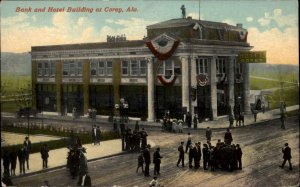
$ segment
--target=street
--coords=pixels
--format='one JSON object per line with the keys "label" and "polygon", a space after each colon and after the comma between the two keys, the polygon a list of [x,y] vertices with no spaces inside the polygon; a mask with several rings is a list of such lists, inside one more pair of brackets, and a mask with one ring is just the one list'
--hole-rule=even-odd
{"label": "street", "polygon": [[[217,170],[213,172],[209,170],[204,171],[202,166],[203,164],[201,159],[201,168],[197,170],[186,168],[176,167],[178,156],[177,148],[181,140],[186,142],[187,136],[187,129],[181,134],[168,133],[156,131],[148,131],[148,139],[154,142],[155,146],[150,149],[152,159],[155,148],[159,146],[163,157],[161,167],[161,176],[158,177],[160,184],[166,186],[266,186],[297,186],[299,183],[299,116],[288,118],[286,124],[287,130],[280,129],[280,120],[274,120],[249,126],[236,128],[232,129],[233,143],[240,144],[243,152],[243,169],[232,172]],[[97,160],[88,163],[89,171],[92,181],[92,185],[99,186],[147,186],[152,179],[152,177],[145,178],[142,173],[136,173],[137,161],[138,153],[130,153],[126,154]],[[69,171],[65,168],[63,168],[43,173],[27,176],[23,176],[12,178],[14,185],[21,186],[41,186],[46,179],[51,186],[77,186],[77,179],[72,180]],[[289,172],[287,162],[284,170],[278,166],[283,162],[281,149],[287,141],[292,151],[292,158],[293,170]],[[192,131],[192,142],[205,142],[205,130]],[[213,129],[212,145],[219,139],[223,140],[225,129]],[[150,166],[150,175],[153,175],[153,163]],[[188,154],[186,154],[185,159],[186,166],[188,166]]]}

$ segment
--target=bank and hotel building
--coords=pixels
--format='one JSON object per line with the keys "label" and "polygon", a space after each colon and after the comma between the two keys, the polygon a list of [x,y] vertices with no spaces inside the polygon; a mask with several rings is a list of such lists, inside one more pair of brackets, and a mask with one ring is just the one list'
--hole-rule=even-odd
{"label": "bank and hotel building", "polygon": [[109,36],[107,42],[87,43],[44,46],[33,46],[31,51],[32,63],[32,79],[34,94],[33,105],[39,110],[55,112],[59,114],[67,112],[71,113],[74,106],[81,115],[87,114],[89,108],[97,108],[97,115],[111,116],[120,113],[114,106],[120,103],[120,99],[124,98],[128,104],[128,115],[132,117],[140,117],[151,121],[161,118],[167,110],[172,117],[179,117],[188,110],[192,114],[197,113],[200,118],[215,120],[221,116],[228,115],[229,108],[239,102],[245,112],[249,112],[249,68],[247,63],[239,63],[237,58],[240,51],[249,51],[253,48],[247,41],[247,30],[243,28],[241,24],[234,26],[224,23],[198,20],[187,18],[174,19],[147,26],[147,36],[140,40],[113,39]]}

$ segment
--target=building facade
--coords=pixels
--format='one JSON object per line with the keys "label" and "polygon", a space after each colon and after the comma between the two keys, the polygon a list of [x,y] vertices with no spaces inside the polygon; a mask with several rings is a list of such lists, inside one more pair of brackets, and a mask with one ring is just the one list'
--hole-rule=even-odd
{"label": "building facade", "polygon": [[78,113],[82,115],[87,113],[89,108],[96,108],[98,115],[116,115],[120,113],[120,108],[116,107],[116,104],[120,106],[120,101],[126,103],[126,112],[129,116],[145,118],[151,121],[162,117],[168,110],[171,116],[179,118],[188,111],[192,114],[196,113],[202,119],[208,118],[215,121],[219,116],[228,115],[234,105],[239,104],[245,112],[249,112],[249,74],[248,63],[238,63],[237,59],[239,51],[248,51],[253,49],[247,41],[247,30],[242,28],[241,24],[234,26],[227,24],[193,19],[189,18],[174,19],[152,25],[147,26],[147,36],[142,40],[129,41],[123,36],[114,37],[108,36],[106,42],[45,46],[32,46],[32,82],[34,93],[34,106],[39,110],[57,112],[61,114],[70,113],[75,106]]}

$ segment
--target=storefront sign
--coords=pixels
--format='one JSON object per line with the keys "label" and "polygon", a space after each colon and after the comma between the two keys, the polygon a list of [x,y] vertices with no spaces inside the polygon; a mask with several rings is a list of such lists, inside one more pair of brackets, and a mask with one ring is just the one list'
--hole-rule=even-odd
{"label": "storefront sign", "polygon": [[240,53],[239,51],[238,58],[238,62],[245,63],[266,63],[266,51],[241,51]]}
{"label": "storefront sign", "polygon": [[42,78],[37,78],[37,82],[42,82],[46,83],[53,82],[54,83],[55,82],[55,78],[54,77],[50,78],[49,77],[46,77]]}
{"label": "storefront sign", "polygon": [[112,78],[90,78],[90,82],[93,83],[112,83],[113,79],[112,81]]}
{"label": "storefront sign", "polygon": [[63,78],[62,81],[64,83],[82,83],[83,81],[83,79],[81,78]]}
{"label": "storefront sign", "polygon": [[147,83],[147,82],[146,78],[121,78],[121,83]]}

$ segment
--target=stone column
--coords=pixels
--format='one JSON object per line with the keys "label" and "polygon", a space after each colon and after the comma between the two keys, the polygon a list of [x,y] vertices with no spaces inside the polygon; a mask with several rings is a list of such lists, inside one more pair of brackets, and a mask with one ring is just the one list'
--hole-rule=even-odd
{"label": "stone column", "polygon": [[182,107],[187,107],[187,111],[189,112],[190,111],[189,104],[190,91],[189,86],[189,78],[188,62],[188,58],[187,56],[185,57],[181,57],[182,71]]}
{"label": "stone column", "polygon": [[234,68],[235,57],[231,56],[229,58],[229,65],[228,76],[229,92],[229,104],[231,107],[231,113],[233,114],[234,100],[235,99],[234,96]]}
{"label": "stone column", "polygon": [[[197,82],[196,78],[197,74],[196,69],[196,61],[197,57],[196,56],[192,56],[191,59],[191,86],[193,89],[197,89]],[[194,112],[194,107],[197,107],[197,95],[196,93],[196,98],[194,102],[192,99],[191,114],[194,115],[195,111]]]}
{"label": "stone column", "polygon": [[[120,92],[121,76],[121,65],[122,61],[119,59],[117,59],[113,61],[113,83],[114,99],[114,104],[119,104],[120,102]],[[114,114],[115,116],[119,116],[120,115],[120,111],[114,108]]]}
{"label": "stone column", "polygon": [[147,94],[148,112],[148,117],[147,121],[154,121],[155,117],[154,104],[154,73],[153,68],[154,68],[153,64],[154,62],[154,58],[148,58],[147,61],[147,86],[148,86],[147,90]]}
{"label": "stone column", "polygon": [[249,64],[245,63],[243,63],[243,78],[244,82],[243,87],[244,103],[244,110],[245,114],[250,114],[250,105],[249,101],[250,93],[249,74]]}
{"label": "stone column", "polygon": [[213,56],[212,60],[210,64],[210,82],[211,98],[211,105],[212,115],[212,119],[215,120],[217,119],[217,87],[216,70],[216,64],[217,56]]}
{"label": "stone column", "polygon": [[62,63],[64,63],[60,60],[55,63],[55,74],[56,90],[56,109],[57,113],[61,115],[62,105],[62,101],[61,103],[62,97]]}
{"label": "stone column", "polygon": [[89,105],[89,91],[90,75],[90,62],[89,60],[85,60],[83,63],[83,101],[84,99],[83,112],[84,114],[88,113]]}

